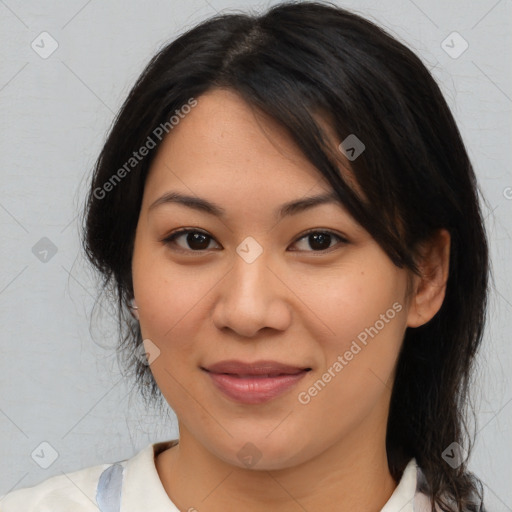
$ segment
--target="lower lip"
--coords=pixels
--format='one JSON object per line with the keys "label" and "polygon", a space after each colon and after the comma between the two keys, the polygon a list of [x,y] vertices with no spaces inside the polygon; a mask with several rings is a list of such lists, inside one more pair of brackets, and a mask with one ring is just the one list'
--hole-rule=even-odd
{"label": "lower lip", "polygon": [[217,388],[230,398],[240,403],[249,404],[260,404],[271,400],[279,396],[297,384],[308,371],[304,370],[299,373],[291,375],[284,375],[273,377],[246,377],[242,378],[229,374],[223,374],[207,372],[210,377]]}

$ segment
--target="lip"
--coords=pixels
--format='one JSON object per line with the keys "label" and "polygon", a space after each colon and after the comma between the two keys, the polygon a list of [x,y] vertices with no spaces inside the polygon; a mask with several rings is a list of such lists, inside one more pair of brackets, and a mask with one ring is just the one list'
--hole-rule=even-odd
{"label": "lip", "polygon": [[299,382],[311,368],[290,365],[274,361],[262,360],[249,363],[235,360],[228,360],[219,362],[201,369],[207,373],[216,387],[228,397],[237,402],[247,404],[260,404],[271,400],[281,395]]}

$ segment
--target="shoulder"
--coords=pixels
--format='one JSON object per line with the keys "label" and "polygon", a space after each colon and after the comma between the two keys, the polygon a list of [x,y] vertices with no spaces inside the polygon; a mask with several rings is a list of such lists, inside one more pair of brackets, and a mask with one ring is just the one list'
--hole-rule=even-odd
{"label": "shoulder", "polygon": [[25,488],[19,489],[0,497],[0,512],[68,512],[72,510],[76,512],[98,512],[96,501],[96,495],[99,478],[103,471],[113,464],[103,464],[86,468],[73,472],[52,477],[34,486]]}
{"label": "shoulder", "polygon": [[[159,478],[155,465],[155,454],[178,443],[177,439],[150,444],[131,457],[115,462],[88,467],[77,471],[54,476],[34,486],[16,490],[0,497],[0,512],[93,512],[124,509],[137,512],[141,510],[155,510],[151,505],[165,503],[169,510],[177,510],[169,500]],[[151,503],[148,508],[148,498]]]}

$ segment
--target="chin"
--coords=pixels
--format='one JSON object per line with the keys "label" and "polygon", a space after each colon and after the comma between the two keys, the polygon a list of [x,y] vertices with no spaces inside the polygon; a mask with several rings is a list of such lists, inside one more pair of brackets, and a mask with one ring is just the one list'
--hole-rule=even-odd
{"label": "chin", "polygon": [[254,436],[246,434],[230,439],[228,446],[218,447],[216,455],[227,463],[244,469],[261,470],[275,470],[286,469],[301,464],[307,460],[305,439],[297,440],[288,436],[286,439],[277,435],[274,439],[266,433]]}

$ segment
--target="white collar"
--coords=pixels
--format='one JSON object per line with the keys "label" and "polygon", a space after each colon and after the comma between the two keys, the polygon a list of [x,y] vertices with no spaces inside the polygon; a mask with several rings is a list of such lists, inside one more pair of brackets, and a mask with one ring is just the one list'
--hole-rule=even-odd
{"label": "white collar", "polygon": [[[179,512],[178,508],[170,500],[159,477],[155,464],[155,456],[166,449],[177,444],[178,440],[173,440],[150,444],[133,457],[123,462],[125,468],[124,472],[121,510],[125,512],[139,512],[143,510],[150,510],[154,512]],[[424,506],[428,504],[425,494],[417,493],[417,476],[419,469],[414,458],[408,463],[396,488],[380,512],[418,512],[428,509]]]}
{"label": "white collar", "polygon": [[178,508],[172,503],[165,490],[158,474],[155,464],[155,455],[168,448],[177,444],[178,440],[173,440],[164,442],[150,444],[135,456],[127,460],[125,466],[122,491],[121,510],[125,512],[139,512],[143,510],[150,510],[153,512],[180,512]]}
{"label": "white collar", "polygon": [[418,468],[414,458],[409,461],[398,484],[393,493],[380,512],[415,512],[414,502],[417,486],[417,476]]}

